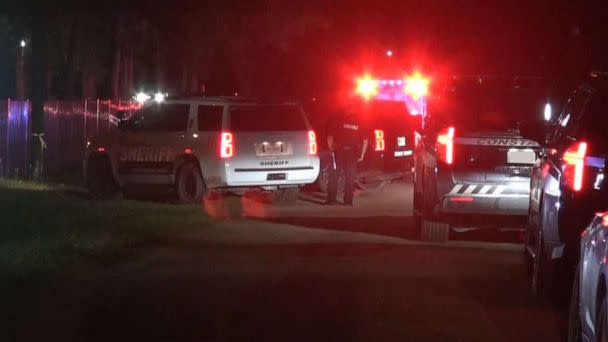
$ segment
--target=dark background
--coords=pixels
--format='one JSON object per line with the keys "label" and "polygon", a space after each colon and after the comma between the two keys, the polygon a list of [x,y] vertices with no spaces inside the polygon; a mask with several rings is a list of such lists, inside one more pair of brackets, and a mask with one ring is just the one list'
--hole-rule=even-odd
{"label": "dark background", "polygon": [[[26,71],[34,54],[43,54],[43,80],[46,98],[69,99],[88,97],[114,98],[131,96],[138,90],[155,91],[159,89],[175,94],[200,94],[204,84],[206,94],[266,96],[298,99],[331,98],[352,88],[352,80],[365,71],[399,77],[416,69],[437,78],[456,73],[474,74],[537,75],[576,80],[592,69],[605,68],[607,23],[608,15],[600,2],[456,1],[387,1],[366,3],[334,1],[316,2],[257,1],[253,2],[187,1],[84,1],[72,1],[15,3],[0,13],[0,98],[14,97],[16,90],[16,63],[21,53],[20,40],[25,39],[29,43],[25,49]],[[37,24],[43,26],[44,37],[31,40],[32,28]],[[392,59],[385,56],[387,48],[394,52]]]}

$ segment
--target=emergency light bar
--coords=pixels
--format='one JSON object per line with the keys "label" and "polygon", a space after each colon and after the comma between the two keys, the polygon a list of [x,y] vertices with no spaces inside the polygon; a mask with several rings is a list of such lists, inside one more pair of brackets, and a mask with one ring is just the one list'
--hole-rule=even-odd
{"label": "emergency light bar", "polygon": [[415,73],[402,79],[374,79],[368,74],[356,80],[356,86],[355,93],[360,96],[366,101],[372,99],[377,100],[405,102],[407,105],[412,115],[422,115],[425,111],[425,98],[429,92],[429,79],[423,76],[418,72]]}

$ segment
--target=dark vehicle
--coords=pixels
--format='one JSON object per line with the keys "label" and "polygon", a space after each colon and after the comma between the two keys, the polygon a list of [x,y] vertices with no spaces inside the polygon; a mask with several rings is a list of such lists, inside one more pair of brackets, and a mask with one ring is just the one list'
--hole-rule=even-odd
{"label": "dark vehicle", "polygon": [[585,83],[576,89],[559,116],[545,145],[544,151],[532,171],[530,206],[525,243],[527,260],[530,272],[530,283],[534,292],[539,295],[550,294],[557,284],[568,285],[564,282],[571,275],[578,260],[580,235],[587,222],[591,221],[595,212],[605,208],[608,197],[605,190],[606,158],[608,154],[608,127],[605,123],[605,115],[608,102],[608,73],[593,73]]}
{"label": "dark vehicle", "polygon": [[[569,320],[568,342],[587,341],[608,341],[608,284],[606,280],[608,273],[608,266],[605,261],[608,256],[607,240],[608,228],[608,212],[604,211],[596,215],[582,233],[580,248],[580,259],[574,279],[571,296]],[[576,230],[576,227],[571,227]]]}
{"label": "dark vehicle", "polygon": [[[372,100],[363,104],[359,116],[359,121],[369,130],[368,135],[369,144],[363,161],[358,165],[356,182],[358,187],[362,189],[374,187],[383,182],[401,178],[411,171],[415,139],[414,132],[420,125],[420,116],[410,114],[404,102]],[[334,166],[328,150],[326,136],[326,126],[327,118],[319,118],[315,121],[313,115],[313,127],[318,134],[320,166],[320,171],[318,183],[322,191],[326,193],[329,174],[329,168]],[[344,181],[341,175],[339,179],[338,193],[343,194]]]}
{"label": "dark vehicle", "polygon": [[535,141],[524,138],[525,130],[543,130],[542,111],[548,97],[547,84],[540,79],[498,79],[474,77],[453,79],[429,101],[420,140],[415,151],[414,186],[414,215],[423,240],[446,241],[451,227],[463,229],[493,227],[500,221],[500,228],[523,229],[528,211],[531,168],[540,152],[540,145]]}

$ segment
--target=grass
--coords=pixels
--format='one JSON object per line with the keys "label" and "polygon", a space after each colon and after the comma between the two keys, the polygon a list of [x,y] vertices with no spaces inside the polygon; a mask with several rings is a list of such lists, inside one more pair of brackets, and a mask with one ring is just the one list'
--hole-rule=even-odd
{"label": "grass", "polygon": [[24,273],[37,272],[69,272],[83,270],[93,266],[107,265],[127,258],[137,252],[138,247],[166,243],[172,236],[191,231],[202,229],[211,222],[199,206],[183,206],[126,200],[106,201],[89,200],[69,187],[30,182],[0,179],[0,269],[6,269],[10,272]]}

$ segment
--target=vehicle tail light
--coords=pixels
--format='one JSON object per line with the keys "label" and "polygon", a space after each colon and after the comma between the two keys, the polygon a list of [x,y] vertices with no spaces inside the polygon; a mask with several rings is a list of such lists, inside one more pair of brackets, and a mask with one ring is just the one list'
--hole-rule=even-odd
{"label": "vehicle tail light", "polygon": [[308,132],[309,152],[309,155],[316,155],[318,151],[318,147],[316,139],[316,135],[314,131],[312,131],[312,130]]}
{"label": "vehicle tail light", "polygon": [[453,164],[454,158],[454,139],[455,131],[454,127],[449,127],[439,132],[439,134],[437,137],[436,149],[439,157],[443,162],[449,165]]}
{"label": "vehicle tail light", "polygon": [[378,130],[374,130],[375,140],[375,151],[384,151],[385,149],[385,144],[384,131],[380,129],[376,129]]}
{"label": "vehicle tail light", "polygon": [[583,185],[585,156],[587,152],[587,142],[577,142],[565,151],[562,159],[565,163],[563,173],[564,181],[567,187],[575,191],[580,191]]}
{"label": "vehicle tail light", "polygon": [[222,132],[220,138],[220,157],[224,159],[226,159],[231,158],[234,154],[234,138],[232,133],[230,132]]}

